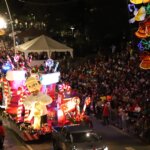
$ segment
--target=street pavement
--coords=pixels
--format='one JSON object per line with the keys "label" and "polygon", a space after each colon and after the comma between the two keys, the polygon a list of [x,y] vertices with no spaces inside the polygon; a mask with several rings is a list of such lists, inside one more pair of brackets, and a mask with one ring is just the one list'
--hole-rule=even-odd
{"label": "street pavement", "polygon": [[6,127],[5,128],[6,134],[4,142],[4,150],[27,150],[32,150],[32,148],[30,149],[30,145],[29,147],[26,143],[23,143],[25,142],[21,140],[19,136],[18,138],[18,134],[17,136],[16,133],[15,133],[10,129]]}
{"label": "street pavement", "polygon": [[[92,122],[93,120],[94,130],[95,130],[100,134],[102,135],[103,139],[103,143],[109,147],[109,150],[150,150],[150,145],[147,144],[135,137],[111,125],[105,126],[103,125],[101,120],[97,119],[93,116],[91,116]],[[5,149],[3,150],[53,150],[51,140],[47,138],[47,140],[43,141],[28,143],[28,144],[24,142],[11,130],[7,128],[6,129],[6,136],[4,144]],[[4,122],[6,123],[5,126],[7,126],[8,122]]]}
{"label": "street pavement", "polygon": [[97,119],[94,117],[92,117],[92,118],[94,125],[94,129],[101,134],[103,138],[103,141],[107,146],[108,144],[109,150],[150,150],[150,145],[149,145],[142,141],[138,138],[133,135],[131,135],[124,131],[112,125],[110,125],[104,126],[101,120]]}

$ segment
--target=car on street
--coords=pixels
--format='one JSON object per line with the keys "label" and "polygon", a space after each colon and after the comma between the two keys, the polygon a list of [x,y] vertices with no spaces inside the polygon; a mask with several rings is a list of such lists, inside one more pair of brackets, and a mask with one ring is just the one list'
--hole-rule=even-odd
{"label": "car on street", "polygon": [[102,137],[91,128],[89,126],[77,125],[68,125],[70,126],[65,126],[61,128],[57,128],[57,127],[53,129],[52,135],[53,147],[54,150],[108,150],[108,147],[102,143]]}

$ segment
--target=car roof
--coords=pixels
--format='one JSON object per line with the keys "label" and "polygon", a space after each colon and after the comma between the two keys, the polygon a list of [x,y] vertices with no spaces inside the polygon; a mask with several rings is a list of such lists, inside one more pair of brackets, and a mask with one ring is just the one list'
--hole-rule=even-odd
{"label": "car roof", "polygon": [[93,129],[87,126],[83,125],[75,125],[71,126],[64,126],[64,127],[68,132],[73,133],[86,132],[93,132]]}

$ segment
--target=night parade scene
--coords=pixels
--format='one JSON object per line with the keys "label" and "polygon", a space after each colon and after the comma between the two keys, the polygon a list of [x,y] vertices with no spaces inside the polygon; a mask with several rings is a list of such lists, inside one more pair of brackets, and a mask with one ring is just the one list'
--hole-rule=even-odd
{"label": "night parade scene", "polygon": [[2,0],[0,2],[0,150],[150,150],[150,0],[117,0],[115,1],[85,0]]}

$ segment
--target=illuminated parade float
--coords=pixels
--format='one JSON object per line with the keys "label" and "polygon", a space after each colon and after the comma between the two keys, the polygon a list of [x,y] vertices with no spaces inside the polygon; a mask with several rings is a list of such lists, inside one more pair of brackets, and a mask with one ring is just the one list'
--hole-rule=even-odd
{"label": "illuminated parade float", "polygon": [[8,70],[5,76],[1,78],[1,82],[3,90],[3,102],[2,106],[4,110],[4,113],[11,124],[12,129],[25,141],[31,141],[40,139],[40,135],[46,135],[51,133],[53,127],[58,126],[70,125],[84,123],[90,123],[89,118],[85,114],[86,107],[91,103],[90,97],[86,97],[82,110],[81,110],[80,106],[80,101],[79,97],[73,97],[71,88],[69,84],[65,83],[59,83],[60,76],[60,72],[46,73],[32,73],[27,77],[27,70]]}

